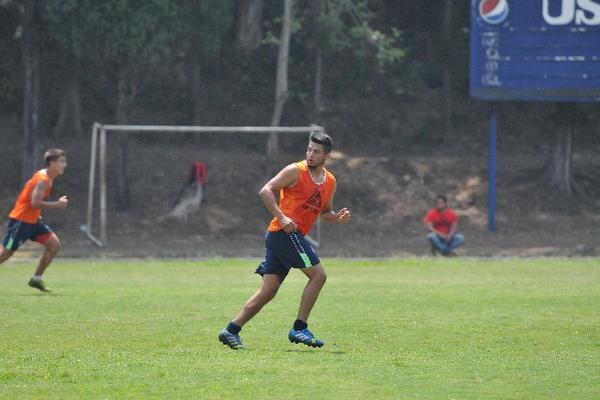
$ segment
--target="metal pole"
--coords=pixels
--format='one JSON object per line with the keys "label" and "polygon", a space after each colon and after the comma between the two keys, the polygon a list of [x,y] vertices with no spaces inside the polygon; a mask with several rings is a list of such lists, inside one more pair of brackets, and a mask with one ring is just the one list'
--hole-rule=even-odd
{"label": "metal pole", "polygon": [[96,159],[99,123],[94,123],[92,131],[90,161],[89,182],[88,197],[87,214],[85,230],[91,233],[92,229],[93,219],[93,201],[95,185]]}
{"label": "metal pole", "polygon": [[498,115],[496,105],[492,101],[491,105],[490,120],[489,153],[488,167],[489,173],[489,192],[488,215],[488,232],[496,232],[497,228],[496,223],[496,186],[497,164],[497,148],[498,126]]}
{"label": "metal pole", "polygon": [[320,217],[317,221],[317,247],[320,247],[321,245],[321,221]]}
{"label": "metal pole", "polygon": [[323,131],[323,127],[316,125],[311,125],[310,127],[302,126],[277,126],[273,127],[253,126],[230,126],[226,127],[210,126],[179,126],[157,125],[115,125],[108,124],[102,125],[106,131],[118,131],[123,132],[127,131],[146,132],[164,133],[169,132],[194,132],[199,133],[203,132],[210,133],[267,133],[275,132],[280,133],[301,133],[317,131]]}
{"label": "metal pole", "polygon": [[105,127],[101,127],[100,130],[100,199],[100,240],[105,246],[107,243],[107,211],[106,207],[107,201],[106,166],[106,131]]}

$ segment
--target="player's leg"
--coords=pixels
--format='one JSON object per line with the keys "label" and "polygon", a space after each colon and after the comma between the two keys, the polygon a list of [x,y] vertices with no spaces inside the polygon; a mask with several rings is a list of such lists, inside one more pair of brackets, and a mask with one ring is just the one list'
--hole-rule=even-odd
{"label": "player's leg", "polygon": [[27,226],[23,226],[21,222],[13,219],[9,219],[8,227],[7,228],[7,232],[0,246],[0,264],[1,264],[11,258],[19,247],[20,242],[24,240],[20,235],[28,235]]}
{"label": "player's leg", "polygon": [[289,257],[286,262],[295,265],[300,265],[301,270],[309,279],[309,280],[303,292],[298,313],[297,318],[288,334],[288,339],[293,343],[301,343],[313,347],[320,347],[324,345],[324,341],[315,339],[313,335],[308,329],[308,325],[307,320],[314,306],[327,277],[324,269],[321,264],[318,256],[313,248],[303,235],[294,234],[290,234],[290,239],[294,250],[290,252]]}
{"label": "player's leg", "polygon": [[289,271],[289,267],[286,268],[280,261],[277,255],[279,246],[281,239],[279,233],[268,232],[265,238],[265,259],[261,262],[255,272],[262,276],[262,281],[261,286],[246,302],[236,317],[222,330],[218,336],[219,341],[224,344],[235,350],[244,348],[239,334],[243,326],[267,304],[276,294],[281,284]]}
{"label": "player's leg", "polygon": [[4,246],[0,246],[0,264],[1,264],[11,258],[14,253],[15,252],[11,250],[7,250]]}
{"label": "player's leg", "polygon": [[269,274],[265,274],[263,278],[261,286],[246,302],[236,317],[231,321],[240,327],[241,327],[249,321],[253,317],[270,301],[274,298],[281,284],[279,275]]}
{"label": "player's leg", "polygon": [[232,349],[237,350],[244,348],[239,334],[243,326],[263,308],[268,302],[274,298],[281,284],[281,279],[279,275],[275,274],[264,274],[261,286],[246,302],[236,317],[228,324],[226,328],[222,330],[218,336],[219,341]]}
{"label": "player's leg", "polygon": [[327,278],[325,270],[321,264],[319,264],[309,268],[300,269],[309,279],[307,284],[303,292],[297,318],[298,320],[306,322],[316,302],[321,290],[325,283]]}
{"label": "player's leg", "polygon": [[321,290],[325,283],[327,278],[325,270],[320,263],[308,268],[303,268],[302,271],[309,279],[309,280],[303,292],[297,318],[288,334],[288,339],[293,343],[301,343],[311,347],[323,347],[324,341],[316,338],[308,328],[308,319],[313,308],[317,300]]}
{"label": "player's leg", "polygon": [[54,258],[60,250],[61,244],[56,234],[52,233],[51,235],[41,242],[45,249],[39,263],[34,275],[41,277]]}
{"label": "player's leg", "polygon": [[33,276],[29,282],[29,286],[46,292],[50,292],[50,289],[46,287],[42,279],[43,274],[54,258],[59,251],[61,246],[60,241],[55,233],[51,232],[40,235],[32,240],[44,245],[44,251]]}

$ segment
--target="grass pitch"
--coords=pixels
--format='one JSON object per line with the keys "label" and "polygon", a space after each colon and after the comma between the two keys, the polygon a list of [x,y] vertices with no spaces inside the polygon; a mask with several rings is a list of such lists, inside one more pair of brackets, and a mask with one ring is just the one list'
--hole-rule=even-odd
{"label": "grass pitch", "polygon": [[47,272],[47,282],[56,292],[47,296],[25,286],[34,264],[17,261],[0,266],[0,398],[17,399],[117,398],[279,399],[600,399],[600,260],[549,259],[529,260],[424,259],[379,261],[324,260],[330,277],[309,323],[312,330],[327,342],[322,350],[289,344],[286,334],[293,322],[305,279],[299,271],[292,271],[276,299],[241,331],[247,350],[239,353],[222,346],[215,337],[259,284],[253,260],[93,262],[57,262]]}

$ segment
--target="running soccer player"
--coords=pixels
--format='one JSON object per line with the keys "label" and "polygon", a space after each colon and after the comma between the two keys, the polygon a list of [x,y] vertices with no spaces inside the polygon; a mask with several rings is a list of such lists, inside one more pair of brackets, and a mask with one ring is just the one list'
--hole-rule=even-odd
{"label": "running soccer player", "polygon": [[[219,341],[233,349],[242,349],[243,345],[239,333],[243,326],[263,308],[275,295],[291,268],[299,268],[309,279],[303,293],[297,317],[288,335],[289,342],[300,343],[313,347],[323,347],[324,341],[315,338],[308,328],[307,320],[321,290],[326,280],[326,273],[316,253],[305,237],[319,216],[324,222],[337,223],[347,223],[350,219],[350,212],[346,207],[336,212],[332,206],[337,185],[335,177],[323,166],[329,158],[332,147],[332,139],[324,133],[313,133],[310,138],[305,160],[286,166],[260,190],[260,196],[265,206],[273,216],[265,238],[265,258],[255,272],[262,276],[262,286],[248,299],[239,313],[218,336]],[[279,192],[279,206],[276,201],[276,197]]]}
{"label": "running soccer player", "polygon": [[68,204],[67,196],[62,196],[56,201],[48,201],[54,179],[63,174],[67,164],[65,152],[59,149],[51,149],[45,152],[44,158],[47,168],[37,171],[24,186],[9,216],[7,233],[0,247],[0,264],[9,259],[19,247],[23,243],[28,239],[42,244],[45,249],[38,266],[28,285],[44,292],[50,292],[42,280],[42,275],[60,249],[60,241],[54,232],[43,221],[41,217],[42,209],[66,208]]}

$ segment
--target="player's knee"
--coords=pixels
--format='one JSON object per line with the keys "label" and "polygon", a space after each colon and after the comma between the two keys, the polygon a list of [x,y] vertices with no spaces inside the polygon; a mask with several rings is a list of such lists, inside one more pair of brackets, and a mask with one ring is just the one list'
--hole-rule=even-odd
{"label": "player's knee", "polygon": [[45,244],[47,249],[50,251],[55,254],[58,253],[61,247],[61,243],[59,239],[55,236],[54,236],[47,240]]}
{"label": "player's knee", "polygon": [[311,280],[313,280],[322,285],[324,285],[327,279],[327,275],[324,269],[322,268],[318,268],[320,269],[315,270],[311,277]]}
{"label": "player's knee", "polygon": [[270,299],[274,298],[277,293],[280,286],[281,285],[273,283],[271,284],[263,284],[263,285],[260,289],[261,297],[262,297],[267,300],[272,300]]}
{"label": "player's knee", "polygon": [[262,293],[264,298],[268,300],[270,300],[274,298],[278,291],[278,287],[266,287],[261,290]]}
{"label": "player's knee", "polygon": [[427,239],[431,242],[435,241],[436,237],[435,233],[432,232],[427,235]]}

